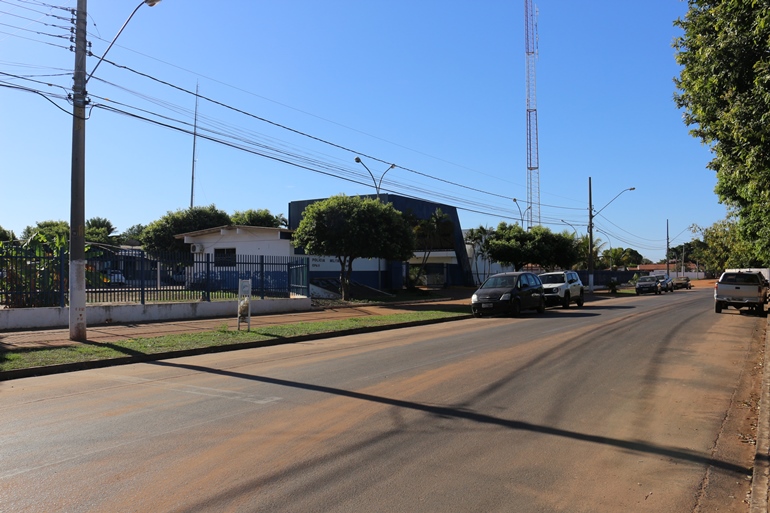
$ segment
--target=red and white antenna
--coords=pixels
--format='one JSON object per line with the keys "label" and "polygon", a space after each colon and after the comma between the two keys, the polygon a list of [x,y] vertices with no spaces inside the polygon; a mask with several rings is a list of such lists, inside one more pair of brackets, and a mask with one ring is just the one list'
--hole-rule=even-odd
{"label": "red and white antenna", "polygon": [[528,228],[540,224],[540,183],[537,112],[536,99],[536,62],[538,50],[537,17],[537,12],[533,7],[532,0],[525,0],[525,41],[526,63],[526,84],[527,152],[527,214]]}

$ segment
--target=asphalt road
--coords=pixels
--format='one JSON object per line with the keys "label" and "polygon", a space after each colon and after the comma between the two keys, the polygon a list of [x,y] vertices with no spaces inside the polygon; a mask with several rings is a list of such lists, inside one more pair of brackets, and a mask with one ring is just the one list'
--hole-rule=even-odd
{"label": "asphalt road", "polygon": [[737,434],[751,367],[765,319],[730,312],[715,315],[710,290],[693,290],[658,296],[627,297],[517,318],[484,318],[310,342],[50,376],[0,382],[0,510],[4,512],[315,512],[632,512],[746,511],[747,451],[727,442]]}

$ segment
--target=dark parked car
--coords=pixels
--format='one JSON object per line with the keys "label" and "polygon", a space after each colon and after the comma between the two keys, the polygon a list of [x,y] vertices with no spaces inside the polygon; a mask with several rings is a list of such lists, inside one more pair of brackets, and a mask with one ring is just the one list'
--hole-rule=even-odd
{"label": "dark parked car", "polygon": [[655,276],[641,276],[637,281],[635,288],[636,294],[639,295],[644,293],[648,293],[661,294],[661,288],[660,283]]}
{"label": "dark parked car", "polygon": [[542,314],[545,310],[545,302],[543,285],[537,275],[529,272],[512,272],[497,274],[489,277],[472,296],[472,312],[474,316],[479,317],[486,315],[502,313],[513,315],[518,315],[522,310],[533,309]]}
{"label": "dark parked car", "polygon": [[674,279],[674,288],[677,289],[691,289],[692,287],[689,277],[678,277]]}

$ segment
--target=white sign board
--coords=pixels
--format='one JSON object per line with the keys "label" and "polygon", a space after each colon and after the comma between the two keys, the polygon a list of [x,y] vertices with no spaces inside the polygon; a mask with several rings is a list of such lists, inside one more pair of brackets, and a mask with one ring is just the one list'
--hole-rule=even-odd
{"label": "white sign board", "polygon": [[[309,256],[309,269],[311,272],[316,271],[323,271],[340,272],[340,262],[336,257],[322,256]],[[358,258],[353,261],[353,271],[378,271],[378,259],[368,259]],[[382,269],[385,269],[385,260],[382,263]]]}

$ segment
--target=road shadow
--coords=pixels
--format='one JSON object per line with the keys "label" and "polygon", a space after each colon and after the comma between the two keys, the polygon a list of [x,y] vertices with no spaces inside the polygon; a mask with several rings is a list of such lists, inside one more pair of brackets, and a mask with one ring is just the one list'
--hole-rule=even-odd
{"label": "road shadow", "polygon": [[741,475],[746,475],[747,469],[740,465],[718,459],[687,449],[664,446],[638,440],[627,440],[591,434],[521,421],[501,418],[490,415],[475,412],[469,409],[438,406],[380,396],[327,386],[264,376],[252,375],[230,370],[213,368],[169,361],[155,361],[148,364],[169,368],[182,369],[285,387],[360,400],[425,413],[432,416],[447,419],[467,420],[481,424],[498,426],[517,431],[523,431],[609,446],[633,452],[657,455],[681,461],[710,466]]}

